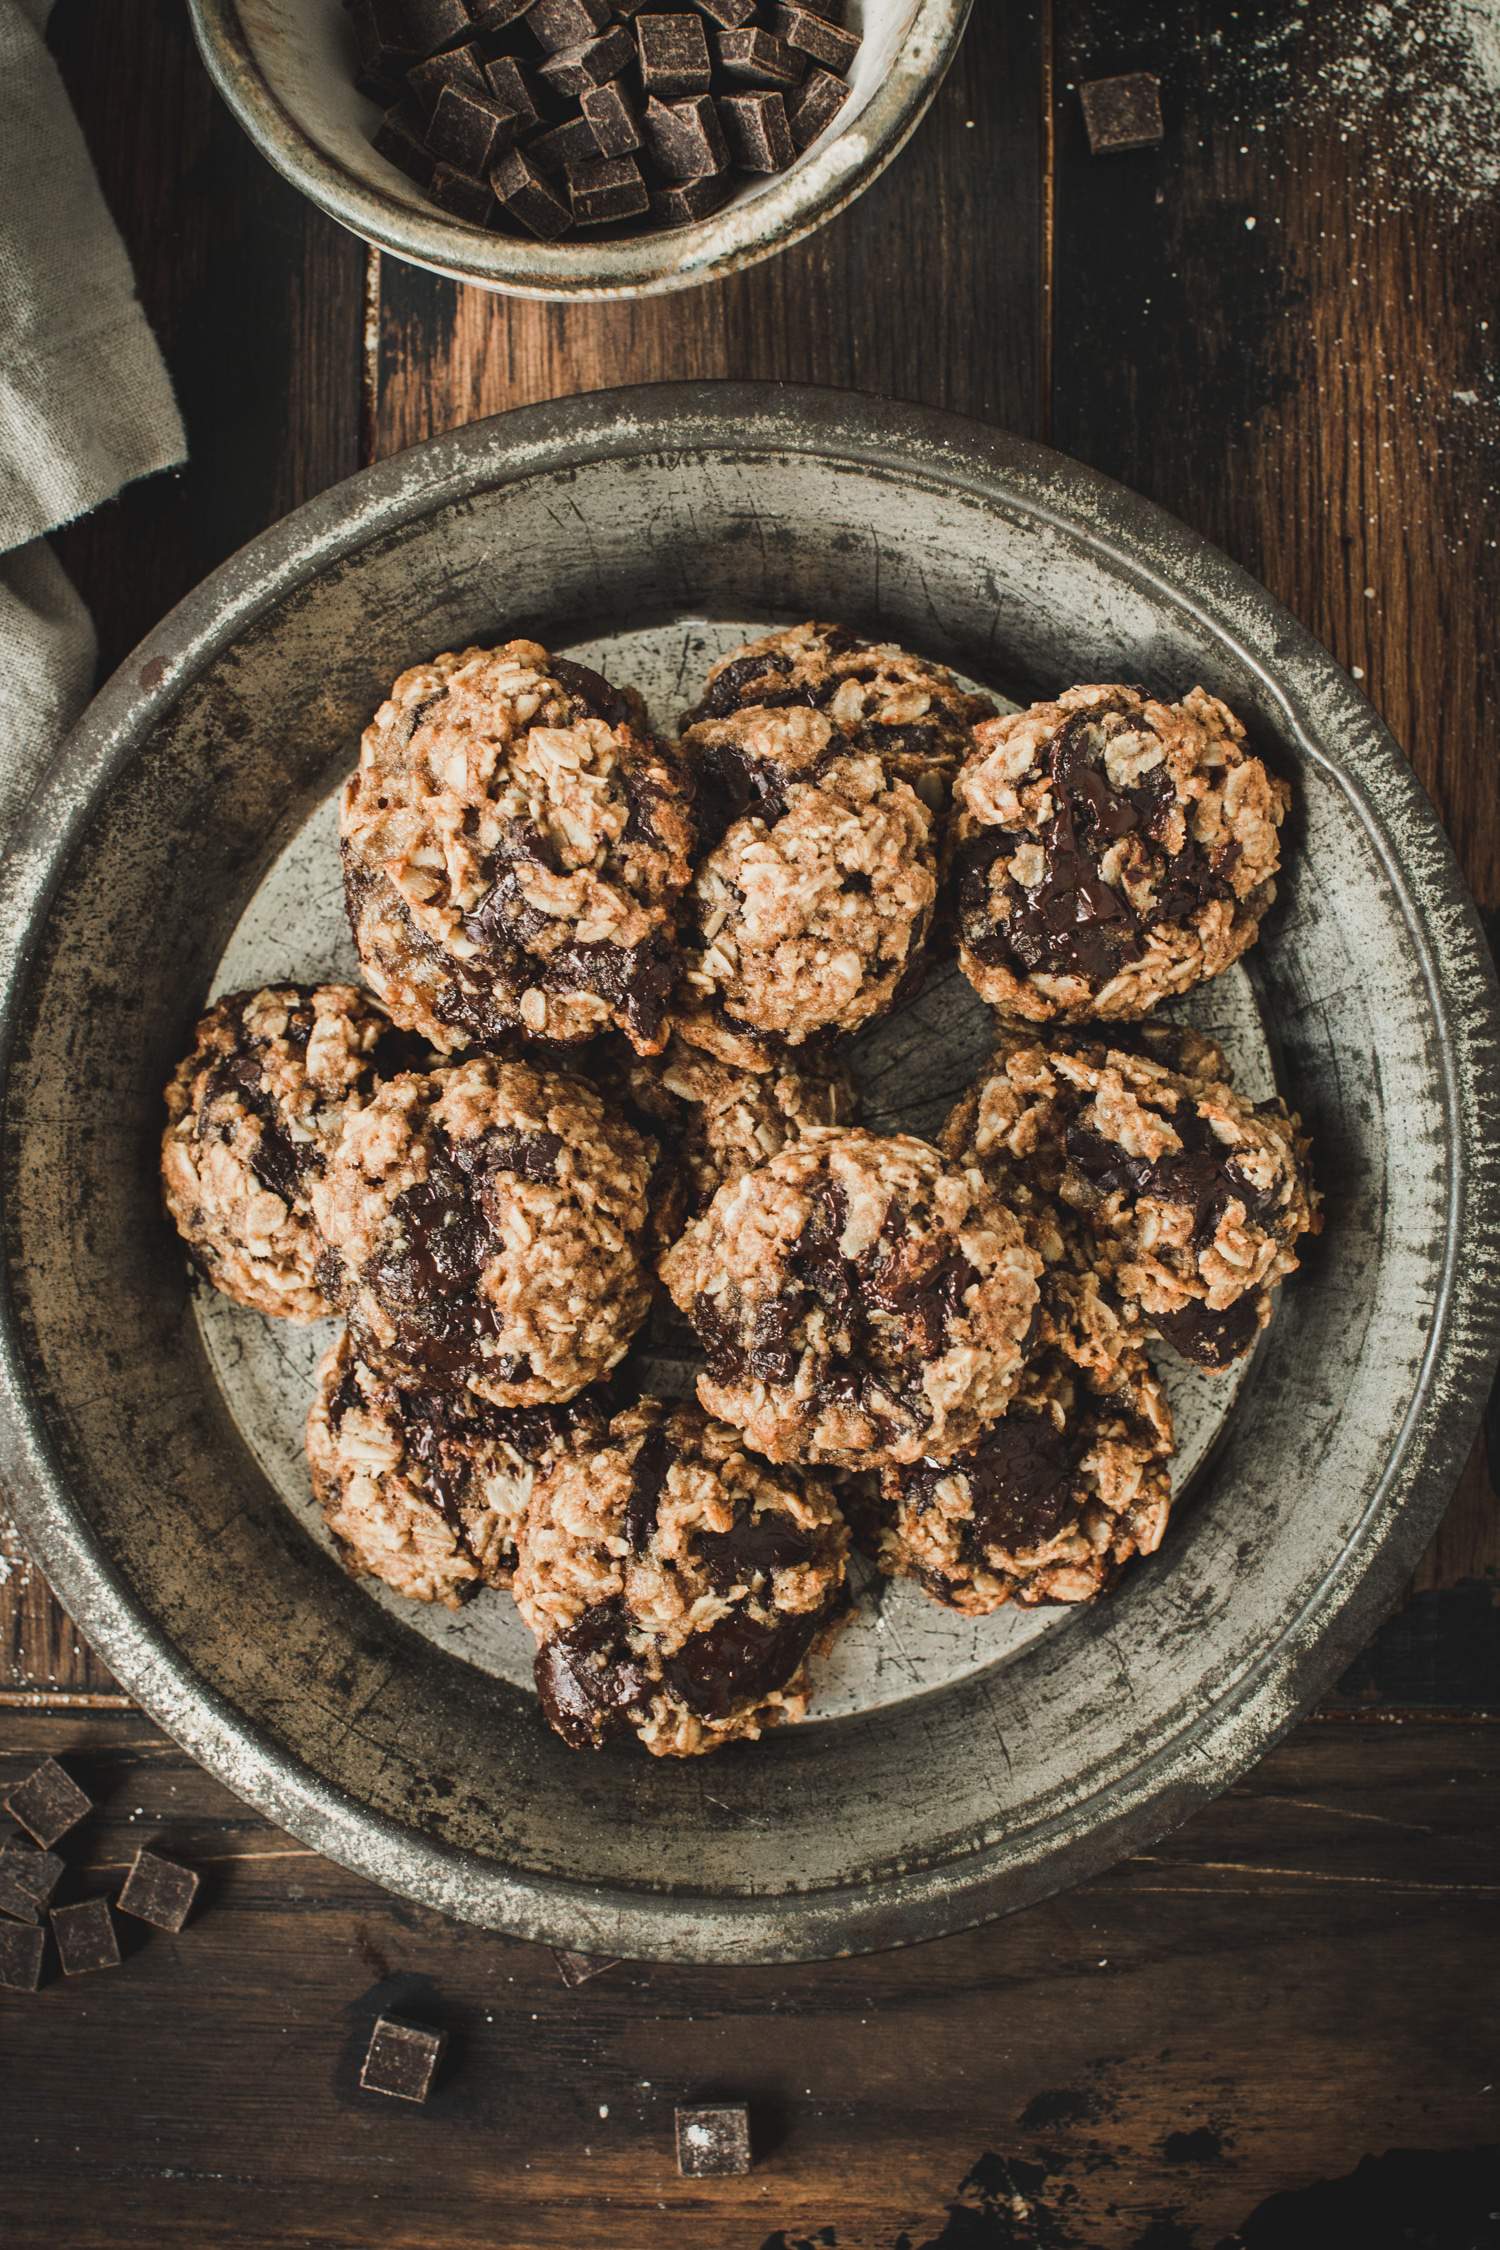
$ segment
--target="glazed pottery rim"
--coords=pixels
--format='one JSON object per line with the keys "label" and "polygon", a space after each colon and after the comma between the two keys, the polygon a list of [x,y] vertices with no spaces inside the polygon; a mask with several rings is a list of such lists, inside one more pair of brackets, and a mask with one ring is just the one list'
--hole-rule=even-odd
{"label": "glazed pottery rim", "polygon": [[1326,1688],[1394,1603],[1444,1508],[1481,1410],[1500,1334],[1500,1002],[1482,935],[1437,818],[1380,718],[1315,641],[1245,573],[1162,511],[1048,449],[952,416],[841,393],[769,385],[690,383],[599,393],[514,411],[425,444],[335,486],[233,556],[161,623],[107,683],[59,753],[13,855],[0,931],[0,1095],[24,1006],[27,971],[58,884],[113,779],[200,670],[267,613],[348,553],[477,493],[576,468],[584,459],[779,452],[850,463],[917,488],[952,486],[1091,548],[1112,569],[1188,612],[1258,678],[1305,755],[1336,776],[1363,825],[1404,917],[1429,998],[1450,1156],[1446,1231],[1431,1330],[1403,1425],[1357,1526],[1306,1600],[1218,1696],[1082,1800],[941,1862],[829,1887],[741,1896],[579,1881],[512,1870],[414,1832],[318,1778],[201,1679],[124,1581],[69,1497],[65,1470],[31,1394],[25,1345],[7,1285],[0,1311],[0,1437],[21,1531],[76,1622],[143,1708],[241,1795],[304,1841],[375,1881],[466,1919],[587,1952],[700,1961],[793,1960],[866,1950],[968,1927],[1082,1879],[1150,1840],[1237,1778]]}
{"label": "glazed pottery rim", "polygon": [[[237,0],[188,0],[199,52],[220,96],[266,161],[329,217],[376,247],[426,270],[511,295],[578,301],[643,296],[690,288],[738,272],[797,243],[847,208],[895,159],[922,121],[953,60],[972,12],[973,0],[918,0],[885,76],[855,118],[836,127],[767,188],[690,225],[616,239],[550,244],[473,228],[433,207],[423,211],[370,187],[313,141],[265,80],[240,24]],[[856,134],[864,154],[833,155]]]}

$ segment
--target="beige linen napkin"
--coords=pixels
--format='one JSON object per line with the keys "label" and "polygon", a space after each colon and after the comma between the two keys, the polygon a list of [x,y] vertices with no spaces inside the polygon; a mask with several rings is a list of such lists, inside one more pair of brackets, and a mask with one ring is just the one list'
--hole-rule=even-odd
{"label": "beige linen napkin", "polygon": [[91,689],[96,645],[86,610],[45,541],[46,533],[101,504],[138,476],[182,462],[187,447],[171,384],[135,293],[130,263],[103,200],[81,131],[40,31],[51,0],[0,0],[0,838],[8,828]]}

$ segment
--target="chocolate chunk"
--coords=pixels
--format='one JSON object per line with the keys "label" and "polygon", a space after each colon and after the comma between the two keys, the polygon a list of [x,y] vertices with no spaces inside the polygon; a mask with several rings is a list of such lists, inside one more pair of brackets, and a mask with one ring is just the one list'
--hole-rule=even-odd
{"label": "chocolate chunk", "polygon": [[572,1990],[619,1965],[619,1957],[600,1957],[554,1948],[553,1955],[561,1980]]}
{"label": "chocolate chunk", "polygon": [[809,147],[823,132],[838,114],[849,97],[850,89],[845,81],[819,68],[810,72],[803,85],[786,95],[787,112],[794,144],[799,152]]}
{"label": "chocolate chunk", "polygon": [[485,175],[503,150],[514,142],[519,128],[518,119],[483,90],[461,82],[444,86],[438,94],[426,138],[433,155],[475,180]]}
{"label": "chocolate chunk", "polygon": [[691,1710],[707,1720],[722,1720],[786,1687],[796,1674],[825,1619],[819,1612],[777,1615],[774,1622],[763,1621],[742,1603],[705,1629],[690,1633],[680,1649],[663,1664],[663,1682]]}
{"label": "chocolate chunk", "polygon": [[672,226],[690,223],[710,215],[723,207],[733,194],[733,185],[727,171],[653,191],[651,199],[652,214],[662,226]]}
{"label": "chocolate chunk", "polygon": [[372,139],[372,145],[378,153],[419,186],[426,188],[430,185],[436,163],[423,142],[406,121],[399,108],[388,111]]}
{"label": "chocolate chunk", "polygon": [[484,180],[474,178],[449,163],[443,162],[435,166],[428,188],[433,200],[452,214],[479,226],[488,226],[494,212],[494,198]]}
{"label": "chocolate chunk", "polygon": [[35,1851],[23,1846],[9,1846],[0,1851],[0,1912],[24,1922],[36,1922],[47,1906],[64,1871],[64,1861],[52,1852]]}
{"label": "chocolate chunk", "polygon": [[609,158],[631,154],[641,147],[641,135],[635,106],[625,88],[616,82],[585,90],[580,100],[582,114],[590,129],[599,154]]}
{"label": "chocolate chunk", "polygon": [[526,156],[540,170],[555,176],[573,167],[598,161],[599,151],[593,131],[585,117],[575,117],[567,120],[528,143]]}
{"label": "chocolate chunk", "polygon": [[407,73],[407,84],[421,104],[424,113],[430,115],[444,87],[451,85],[466,85],[482,95],[486,91],[477,47],[467,45],[431,56],[414,65]]}
{"label": "chocolate chunk", "polygon": [[543,121],[529,74],[521,63],[511,56],[501,55],[493,58],[484,65],[484,77],[495,100],[517,120],[518,132],[531,131]]}
{"label": "chocolate chunk", "polygon": [[381,2017],[375,2023],[358,2081],[364,2090],[417,2103],[428,2101],[446,2044],[446,2033],[391,2017]]}
{"label": "chocolate chunk", "polygon": [[139,1852],[116,1902],[121,1911],[163,1930],[176,1933],[183,1929],[201,1882],[196,1872],[145,1848]]}
{"label": "chocolate chunk", "polygon": [[650,155],[669,181],[682,182],[721,174],[729,163],[729,150],[716,106],[709,96],[701,95],[673,104],[662,103],[654,95],[648,98],[643,118],[643,132]]}
{"label": "chocolate chunk", "polygon": [[715,25],[723,29],[739,29],[748,24],[755,11],[756,0],[696,0],[697,6]]}
{"label": "chocolate chunk", "polygon": [[77,1904],[51,1910],[51,1924],[64,1974],[71,1977],[120,1965],[120,1956],[111,1912],[107,1900],[95,1897]]}
{"label": "chocolate chunk", "polygon": [[715,41],[719,63],[729,76],[767,87],[785,89],[797,86],[805,74],[804,58],[770,32],[757,27],[747,29],[715,32]]}
{"label": "chocolate chunk", "polygon": [[533,0],[468,0],[475,29],[484,34],[494,34],[517,22],[533,4]]}
{"label": "chocolate chunk", "polygon": [[861,42],[858,34],[845,30],[822,14],[794,0],[780,0],[770,9],[770,29],[788,45],[834,73],[846,74],[858,55]]}
{"label": "chocolate chunk", "polygon": [[1090,151],[1094,155],[1125,152],[1161,144],[1164,136],[1159,77],[1143,72],[1126,74],[1081,84],[1080,95]]}
{"label": "chocolate chunk", "polygon": [[534,0],[525,17],[526,28],[548,52],[557,52],[573,46],[586,45],[609,27],[613,11],[608,0]]}
{"label": "chocolate chunk", "polygon": [[962,1475],[971,1496],[971,1518],[964,1528],[964,1547],[970,1559],[977,1559],[988,1547],[1010,1552],[1036,1550],[1056,1538],[1079,1509],[1074,1476],[1081,1442],[1070,1432],[1057,1430],[1050,1419],[1013,1409],[976,1445],[945,1465],[923,1460],[904,1478],[907,1493],[918,1512],[935,1505],[939,1488],[951,1477]]}
{"label": "chocolate chunk", "polygon": [[92,1810],[92,1801],[55,1760],[49,1757],[27,1778],[12,1789],[3,1801],[6,1809],[45,1852]]}
{"label": "chocolate chunk", "polygon": [[628,157],[602,159],[568,169],[567,179],[574,224],[587,226],[621,222],[649,211],[650,195],[635,159]]}
{"label": "chocolate chunk", "polygon": [[646,1549],[656,1529],[658,1510],[669,1472],[678,1457],[677,1451],[664,1428],[659,1426],[646,1431],[633,1462],[631,1488],[627,1503],[624,1526],[626,1543],[633,1554],[640,1554]]}
{"label": "chocolate chunk", "polygon": [[402,77],[406,69],[427,51],[414,41],[399,0],[353,0],[348,16],[355,37],[360,71],[394,80]]}
{"label": "chocolate chunk", "polygon": [[577,99],[590,87],[612,82],[620,77],[634,59],[630,34],[623,25],[615,25],[600,37],[550,54],[538,67],[538,75],[554,93]]}
{"label": "chocolate chunk", "polygon": [[534,1662],[538,1697],[547,1723],[571,1749],[596,1748],[625,1727],[629,1711],[651,1696],[651,1679],[629,1647],[627,1617],[618,1596],[585,1611],[574,1626],[543,1643]]}
{"label": "chocolate chunk", "polygon": [[26,1927],[16,1923],[0,1923],[0,1987],[33,1992],[39,1988],[45,1945],[45,1931],[40,1927]]}
{"label": "chocolate chunk", "polygon": [[1150,1325],[1185,1358],[1212,1372],[1223,1372],[1248,1350],[1259,1332],[1259,1301],[1254,1291],[1246,1293],[1223,1311],[1214,1311],[1195,1299],[1174,1312],[1148,1314]]}
{"label": "chocolate chunk", "polygon": [[404,27],[404,37],[414,53],[424,57],[469,37],[475,27],[465,0],[395,0],[395,12]]}
{"label": "chocolate chunk", "polygon": [[742,2105],[695,2109],[678,2108],[675,2113],[676,2150],[679,2174],[688,2178],[726,2177],[747,2174],[753,2167],[748,2109]]}
{"label": "chocolate chunk", "polygon": [[709,90],[713,74],[705,26],[697,14],[676,13],[641,15],[634,20],[642,79],[647,91],[666,101]]}
{"label": "chocolate chunk", "polygon": [[787,169],[795,159],[796,151],[782,94],[775,92],[757,91],[723,97],[719,103],[719,113],[736,162],[743,170],[766,175]]}

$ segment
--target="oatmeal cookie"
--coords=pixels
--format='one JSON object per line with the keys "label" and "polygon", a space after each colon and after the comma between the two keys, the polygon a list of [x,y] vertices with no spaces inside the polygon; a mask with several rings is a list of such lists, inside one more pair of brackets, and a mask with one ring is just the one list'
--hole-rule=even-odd
{"label": "oatmeal cookie", "polygon": [[769,1459],[855,1467],[952,1456],[1004,1412],[1019,1375],[1037,1303],[1040,1262],[1017,1220],[975,1167],[951,1164],[925,1141],[840,1128],[814,1128],[782,1153],[723,1189],[662,1261],[662,1275],[677,1306],[691,1321],[709,1362],[697,1388],[704,1407],[743,1430],[748,1442]]}
{"label": "oatmeal cookie", "polygon": [[1007,1019],[1021,1024],[1143,1016],[1160,1001],[1220,973],[1250,947],[1272,899],[1288,791],[1247,748],[1244,727],[1223,704],[1196,687],[1175,705],[1122,686],[1081,686],[1025,711],[983,722],[955,787],[954,857],[962,966],[978,993]]}
{"label": "oatmeal cookie", "polygon": [[699,777],[708,845],[683,908],[684,973],[674,1022],[684,1039],[742,1068],[766,1069],[779,1049],[854,1031],[889,1011],[920,962],[938,895],[936,816],[909,784],[893,775],[874,752],[852,752],[842,730],[822,712],[800,707],[748,711],[692,727],[683,743]]}
{"label": "oatmeal cookie", "polygon": [[668,1003],[678,968],[673,922],[676,901],[688,881],[693,830],[689,782],[680,758],[651,737],[639,697],[527,640],[440,656],[401,675],[362,738],[359,766],[342,791],[340,825],[348,914],[366,974],[392,1015],[445,1052],[523,1037],[570,1045],[614,1025],[643,1053],[665,1045]]}
{"label": "oatmeal cookie", "polygon": [[604,1412],[588,1392],[568,1405],[505,1409],[461,1389],[433,1389],[397,1383],[364,1358],[346,1330],[322,1362],[307,1427],[307,1451],[314,1492],[347,1566],[355,1574],[373,1575],[402,1596],[456,1608],[480,1585],[509,1586],[515,1567],[518,1535],[535,1483],[572,1447],[603,1428]]}
{"label": "oatmeal cookie", "polygon": [[218,1290],[256,1311],[308,1322],[331,1311],[315,1275],[322,1246],[309,1198],[349,1108],[369,1098],[380,1076],[412,1065],[411,1042],[396,1034],[384,1012],[364,994],[346,984],[310,987],[289,984],[227,995],[198,1020],[192,1046],[165,1089],[168,1124],[162,1141],[161,1170],[165,1206],[198,1265]]}
{"label": "oatmeal cookie", "polygon": [[652,1238],[664,1251],[709,1204],[717,1190],[795,1141],[809,1126],[851,1123],[858,1107],[853,1083],[842,1067],[819,1058],[779,1059],[763,1073],[736,1069],[675,1038],[659,1059],[610,1054],[598,1067],[602,1089],[659,1144],[660,1154],[652,1182]]}
{"label": "oatmeal cookie", "polygon": [[811,622],[740,645],[712,667],[703,698],[681,723],[686,728],[758,707],[767,710],[799,705],[823,711],[859,751],[873,751],[892,775],[909,783],[935,812],[945,808],[956,771],[971,750],[970,729],[995,711],[989,698],[963,690],[948,671],[889,643],[871,643],[837,625]]}
{"label": "oatmeal cookie", "polygon": [[1297,1267],[1296,1243],[1321,1224],[1306,1165],[1308,1144],[1280,1100],[1253,1106],[1209,1070],[1223,1061],[1209,1043],[1177,1052],[1188,1069],[1173,1069],[1153,1057],[1078,1039],[1035,1040],[1016,1032],[1001,1036],[991,1071],[958,1107],[944,1132],[945,1145],[965,1152],[1003,1187],[1019,1169],[1086,1223],[1100,1266],[1121,1298],[1186,1357],[1209,1370],[1222,1370],[1249,1351],[1272,1312],[1272,1287]]}
{"label": "oatmeal cookie", "polygon": [[933,1599],[970,1615],[992,1612],[1013,1599],[1022,1606],[1089,1601],[1107,1589],[1132,1555],[1154,1553],[1166,1528],[1171,1502],[1168,1466],[1173,1446],[1171,1410],[1143,1352],[1132,1346],[1118,1358],[1108,1384],[1092,1384],[1059,1353],[1044,1351],[1031,1361],[1005,1416],[953,1460],[885,1468],[880,1479],[884,1516],[877,1555],[887,1575],[913,1577]]}
{"label": "oatmeal cookie", "polygon": [[842,1611],[848,1536],[837,1507],[821,1482],[753,1460],[735,1431],[688,1406],[647,1399],[617,1415],[599,1439],[565,1459],[539,1484],[522,1531],[514,1597],[539,1646],[535,1675],[545,1717],[571,1747],[599,1747],[613,1735],[632,1733],[655,1756],[695,1756],[803,1715],[809,1698],[808,1659],[830,1636]]}
{"label": "oatmeal cookie", "polygon": [[349,1119],[313,1200],[326,1243],[325,1288],[346,1309],[362,1353],[400,1379],[467,1387],[500,1407],[528,1406],[570,1399],[622,1359],[650,1301],[644,1246],[652,1149],[627,1123],[609,1116],[597,1089],[574,1077],[482,1056],[423,1075],[397,1076]]}

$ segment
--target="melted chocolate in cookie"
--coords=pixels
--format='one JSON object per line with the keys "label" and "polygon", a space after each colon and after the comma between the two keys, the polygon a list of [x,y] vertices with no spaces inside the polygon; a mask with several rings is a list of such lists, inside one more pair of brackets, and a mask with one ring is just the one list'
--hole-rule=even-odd
{"label": "melted chocolate in cookie", "polygon": [[1199,1250],[1211,1243],[1228,1208],[1238,1201],[1252,1220],[1261,1221],[1275,1217],[1268,1200],[1239,1168],[1192,1103],[1180,1100],[1169,1121],[1182,1147],[1153,1160],[1130,1156],[1119,1145],[1076,1123],[1069,1127],[1064,1140],[1067,1156],[1102,1197],[1127,1189],[1140,1196],[1182,1205],[1193,1213],[1193,1246]]}
{"label": "melted chocolate in cookie", "polygon": [[[259,1121],[261,1130],[248,1160],[258,1184],[291,1207],[303,1196],[307,1182],[322,1169],[324,1153],[315,1139],[295,1142],[265,1085],[261,1058],[263,1043],[246,1031],[246,1013],[252,994],[241,994],[226,1007],[225,1018],[236,1044],[233,1051],[214,1064],[205,1077],[199,1102],[197,1133],[200,1141],[216,1130],[227,1140],[233,1133],[234,1119],[218,1119],[213,1112],[226,1101],[247,1111]],[[311,1005],[305,1003],[290,1009],[283,1039],[295,1052],[306,1050],[314,1023]]]}
{"label": "melted chocolate in cookie", "polygon": [[639,1554],[647,1548],[656,1529],[659,1506],[668,1475],[679,1454],[664,1426],[659,1425],[648,1430],[641,1442],[633,1464],[631,1489],[627,1505],[624,1528],[626,1540],[632,1553]]}
{"label": "melted chocolate in cookie", "polygon": [[1152,1327],[1186,1358],[1213,1372],[1223,1371],[1248,1350],[1259,1332],[1258,1294],[1249,1291],[1224,1310],[1214,1311],[1197,1299],[1172,1312],[1147,1314]]}
{"label": "melted chocolate in cookie", "polygon": [[824,1619],[818,1614],[779,1614],[763,1619],[741,1603],[708,1629],[691,1634],[680,1650],[663,1664],[663,1685],[700,1718],[719,1721],[787,1686],[795,1675]]}
{"label": "melted chocolate in cookie", "polygon": [[919,1514],[933,1506],[939,1486],[949,1477],[962,1476],[971,1495],[971,1514],[963,1533],[964,1553],[970,1561],[980,1561],[987,1549],[1023,1553],[1042,1547],[1059,1534],[1078,1510],[1075,1477],[1080,1441],[1048,1419],[1013,1409],[975,1446],[947,1465],[924,1461],[905,1480],[905,1490]]}
{"label": "melted chocolate in cookie", "polygon": [[617,1597],[586,1610],[574,1626],[544,1642],[535,1659],[535,1684],[546,1720],[570,1748],[593,1748],[626,1729],[629,1711],[650,1699],[653,1684],[643,1663],[629,1651],[628,1618],[622,1598]]}

